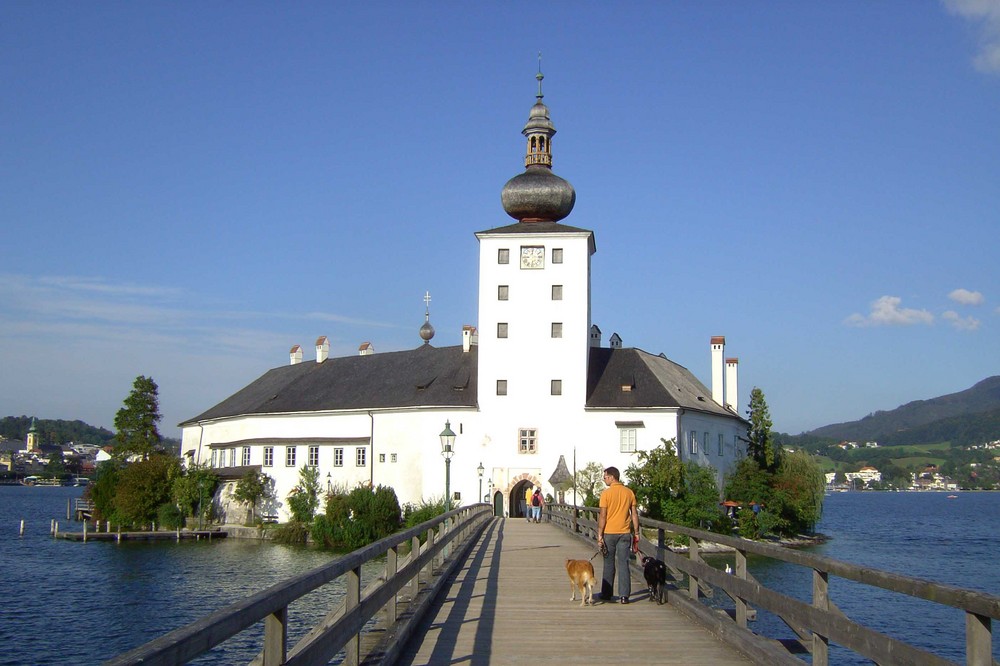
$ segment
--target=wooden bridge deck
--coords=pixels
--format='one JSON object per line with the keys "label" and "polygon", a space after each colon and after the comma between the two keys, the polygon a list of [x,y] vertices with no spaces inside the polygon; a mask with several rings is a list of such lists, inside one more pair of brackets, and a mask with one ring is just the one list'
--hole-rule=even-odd
{"label": "wooden bridge deck", "polygon": [[[644,581],[633,575],[631,604],[605,603],[584,607],[570,600],[570,587],[564,565],[566,558],[589,559],[596,551],[577,538],[549,524],[528,524],[524,519],[498,519],[488,526],[429,617],[425,619],[403,652],[398,664],[608,664],[748,664],[752,662],[672,607],[649,602]],[[593,559],[600,589],[601,557]]]}

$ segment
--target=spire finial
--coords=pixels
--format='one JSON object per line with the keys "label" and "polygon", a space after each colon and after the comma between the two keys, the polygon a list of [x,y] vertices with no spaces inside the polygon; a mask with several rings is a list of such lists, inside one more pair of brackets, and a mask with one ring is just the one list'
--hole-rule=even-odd
{"label": "spire finial", "polygon": [[427,290],[424,297],[425,305],[425,321],[419,330],[419,334],[425,345],[429,344],[430,340],[434,337],[435,331],[433,327],[429,322],[429,304],[431,301],[431,296]]}
{"label": "spire finial", "polygon": [[545,78],[541,70],[541,61],[542,55],[540,51],[538,54],[538,73],[536,74],[536,78],[538,82],[538,93],[536,96],[539,101],[543,98],[542,85],[542,80]]}

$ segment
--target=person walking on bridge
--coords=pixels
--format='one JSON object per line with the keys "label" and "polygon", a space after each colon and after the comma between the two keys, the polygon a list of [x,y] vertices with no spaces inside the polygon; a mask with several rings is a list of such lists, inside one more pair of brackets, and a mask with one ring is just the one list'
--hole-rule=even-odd
{"label": "person walking on bridge", "polygon": [[620,471],[615,467],[609,467],[604,470],[604,481],[608,488],[600,495],[597,535],[598,545],[603,553],[604,561],[602,580],[601,598],[605,601],[613,600],[613,584],[617,570],[619,603],[628,604],[631,591],[631,579],[628,560],[630,550],[638,551],[639,517],[634,492],[620,482]]}

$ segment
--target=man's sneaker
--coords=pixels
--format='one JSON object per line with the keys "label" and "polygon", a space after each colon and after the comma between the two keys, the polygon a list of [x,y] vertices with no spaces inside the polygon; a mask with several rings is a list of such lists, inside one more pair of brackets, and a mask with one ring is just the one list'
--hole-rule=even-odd
{"label": "man's sneaker", "polygon": [[627,596],[621,596],[619,600],[620,604],[628,604],[629,600]]}

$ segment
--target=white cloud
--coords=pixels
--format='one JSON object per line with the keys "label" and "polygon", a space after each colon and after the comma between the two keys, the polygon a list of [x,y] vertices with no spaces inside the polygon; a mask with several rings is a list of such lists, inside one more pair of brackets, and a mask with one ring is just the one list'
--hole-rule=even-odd
{"label": "white cloud", "polygon": [[947,311],[941,314],[942,318],[950,322],[952,326],[958,330],[970,331],[977,330],[980,325],[980,321],[970,316],[964,318],[954,311]]}
{"label": "white cloud", "polygon": [[963,305],[979,305],[984,302],[984,298],[981,292],[975,291],[970,291],[963,288],[952,290],[948,296],[951,300]]}
{"label": "white cloud", "polygon": [[901,307],[902,298],[894,296],[883,296],[871,303],[871,312],[866,316],[856,313],[851,315],[843,322],[848,325],[858,327],[877,326],[906,326],[920,324],[933,324],[934,316],[928,311]]}
{"label": "white cloud", "polygon": [[943,4],[948,11],[969,20],[979,28],[979,51],[973,60],[974,65],[978,70],[988,73],[1000,73],[1000,0],[942,0]]}

